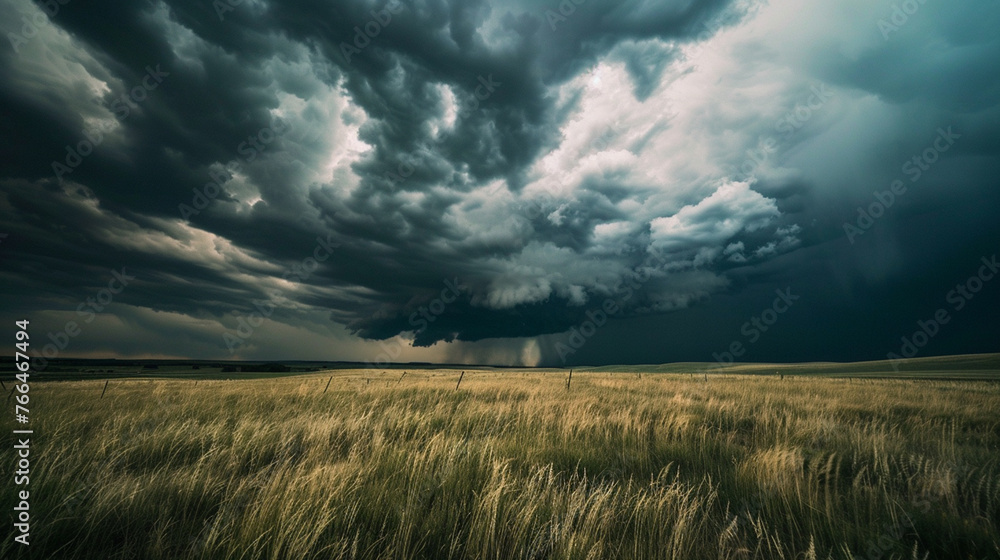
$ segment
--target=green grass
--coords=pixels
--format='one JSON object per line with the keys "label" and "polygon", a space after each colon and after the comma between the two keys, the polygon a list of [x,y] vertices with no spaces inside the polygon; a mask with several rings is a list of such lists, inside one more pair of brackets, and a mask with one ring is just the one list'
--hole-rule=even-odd
{"label": "green grass", "polygon": [[[113,379],[101,400],[102,380],[32,383],[32,543],[28,551],[14,543],[10,522],[0,552],[2,558],[131,558],[280,559],[284,558],[697,559],[1000,558],[1000,386],[992,382],[711,374],[708,381],[683,373],[575,371],[568,391],[564,372],[469,370],[457,391],[458,371],[422,369],[400,373],[342,370],[292,377],[235,380]],[[12,512],[14,487],[6,475],[2,495],[6,511]],[[3,465],[14,465],[11,433],[2,444]]]}

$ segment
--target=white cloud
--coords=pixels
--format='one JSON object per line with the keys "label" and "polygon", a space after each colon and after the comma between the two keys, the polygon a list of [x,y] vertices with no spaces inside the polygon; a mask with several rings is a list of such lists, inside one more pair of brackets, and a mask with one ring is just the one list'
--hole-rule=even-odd
{"label": "white cloud", "polygon": [[723,184],[710,196],[693,205],[686,206],[672,216],[656,218],[651,223],[653,247],[668,252],[692,248],[720,246],[740,232],[754,232],[768,225],[780,213],[773,201],[750,189],[746,182]]}

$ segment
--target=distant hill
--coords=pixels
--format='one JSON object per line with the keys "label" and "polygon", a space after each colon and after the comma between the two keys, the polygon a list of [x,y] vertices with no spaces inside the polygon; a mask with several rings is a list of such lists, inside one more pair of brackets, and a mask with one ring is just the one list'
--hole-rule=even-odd
{"label": "distant hill", "polygon": [[604,366],[574,368],[580,371],[638,373],[688,373],[776,375],[808,375],[868,377],[933,378],[949,378],[1000,379],[1000,353],[993,353],[904,359],[895,364],[889,360],[841,363],[833,362],[822,362],[783,364],[737,363],[726,366],[707,362],[685,362],[656,365]]}

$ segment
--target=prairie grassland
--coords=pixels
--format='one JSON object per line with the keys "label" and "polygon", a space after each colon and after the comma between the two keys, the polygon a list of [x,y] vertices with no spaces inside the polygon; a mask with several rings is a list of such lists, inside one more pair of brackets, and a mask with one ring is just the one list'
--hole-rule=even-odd
{"label": "prairie grassland", "polygon": [[[101,400],[102,381],[34,383],[32,390],[31,546],[13,544],[11,523],[0,551],[2,558],[204,559],[363,558],[598,559],[965,559],[1000,558],[1000,417],[1000,386],[992,383],[739,376],[650,375],[595,373],[574,374],[570,391],[561,372],[468,371],[457,391],[458,371],[438,370],[385,374],[351,370],[289,378],[237,381],[148,380],[113,381]],[[13,479],[5,474],[4,505],[12,512]],[[9,432],[2,448],[4,466],[15,464]]]}

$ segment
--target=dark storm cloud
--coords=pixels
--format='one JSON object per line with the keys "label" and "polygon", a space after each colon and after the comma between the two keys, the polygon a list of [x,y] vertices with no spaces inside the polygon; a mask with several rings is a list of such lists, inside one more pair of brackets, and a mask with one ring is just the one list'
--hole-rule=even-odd
{"label": "dark storm cloud", "polygon": [[[169,75],[164,84],[121,123],[128,141],[117,154],[95,153],[69,175],[74,182],[87,186],[109,211],[168,217],[176,215],[178,201],[189,202],[191,189],[209,181],[209,166],[237,158],[236,147],[246,138],[275,123],[268,111],[278,105],[269,84],[276,80],[283,91],[307,98],[316,88],[266,64],[269,59],[300,56],[287,39],[312,46],[322,55],[307,54],[304,63],[330,86],[340,82],[369,117],[358,136],[375,150],[352,168],[361,176],[360,187],[349,199],[340,201],[342,218],[329,225],[342,233],[395,248],[383,262],[345,249],[341,259],[358,263],[340,273],[345,281],[371,285],[380,270],[405,270],[409,276],[429,267],[435,280],[455,266],[446,258],[420,254],[426,240],[450,235],[439,219],[455,197],[436,192],[418,209],[404,207],[394,195],[397,187],[385,176],[414,168],[398,189],[423,191],[433,184],[464,191],[470,183],[501,176],[515,177],[533,160],[554,123],[545,115],[549,104],[536,58],[542,44],[584,43],[587,31],[563,40],[540,32],[541,14],[522,13],[505,17],[502,26],[515,26],[515,43],[508,49],[491,50],[474,32],[492,9],[482,3],[405,5],[364,51],[347,64],[341,46],[355,42],[357,30],[385,8],[354,3],[320,6],[288,3],[268,5],[263,15],[249,8],[226,12],[222,22],[205,5],[135,3],[100,14],[98,10],[63,10],[56,23],[103,66],[95,77],[115,83],[102,102],[125,95],[149,64],[161,65]],[[264,203],[249,216],[236,217],[215,209],[193,217],[191,222],[275,259],[308,253],[308,246],[295,240],[314,237],[298,223],[307,201],[283,194],[281,166],[276,162],[256,176]],[[40,100],[26,97],[24,84],[9,81],[4,93],[18,120],[10,123],[10,137],[20,139],[23,168],[10,169],[11,175],[53,184],[50,154],[57,158],[87,129],[78,107],[44,107],[32,114]],[[460,107],[472,107],[481,76],[498,85],[478,111],[461,111],[455,131],[441,139],[427,139],[426,123],[443,111],[434,83],[450,84],[458,93]],[[609,21],[606,37],[635,32],[634,22]],[[295,155],[307,166],[318,163],[315,154]],[[337,210],[318,205],[322,216],[330,220]],[[64,99],[84,105],[91,100],[68,94]],[[468,177],[456,178],[455,167],[465,165]],[[662,16],[663,31],[674,25],[670,17]],[[607,13],[611,8],[594,4],[595,13]],[[22,61],[10,55],[6,63],[16,65]],[[398,260],[416,250],[409,263]]]}
{"label": "dark storm cloud", "polygon": [[[929,260],[954,250],[958,231],[923,245],[923,260],[910,255],[879,261],[895,237],[923,220],[946,229],[968,218],[970,196],[994,209],[999,78],[983,69],[1000,56],[1000,44],[990,30],[998,10],[987,1],[956,8],[928,5],[886,40],[879,33],[880,6],[850,16],[831,14],[832,26],[869,32],[807,42],[811,30],[832,37],[815,19],[803,18],[781,39],[767,40],[796,7],[723,1],[542,3],[428,0],[392,2],[244,2],[222,11],[212,2],[137,2],[122,6],[65,5],[31,41],[0,46],[3,216],[6,308],[15,311],[70,310],[123,265],[139,271],[138,281],[116,303],[152,337],[177,339],[185,316],[198,322],[197,332],[234,328],[233,310],[246,313],[276,290],[284,296],[272,319],[312,330],[325,319],[365,338],[384,339],[408,332],[415,346],[558,333],[576,325],[638,269],[651,278],[623,307],[623,316],[681,309],[720,293],[779,283],[796,268],[795,252],[836,254],[841,261],[881,264],[839,267],[838,274],[855,275],[836,296],[866,300],[901,275],[927,273]],[[875,229],[851,245],[844,240],[843,223],[897,176],[905,159],[931,145],[936,128],[951,125],[963,136]],[[837,96],[784,129],[781,118],[808,104],[811,89],[823,82],[837,88]],[[3,6],[4,34],[19,32],[20,15],[39,12],[24,1]],[[441,314],[427,313],[448,280],[465,287]],[[81,143],[93,138],[100,129],[101,141],[67,173],[57,172]],[[788,252],[782,272],[767,268],[769,260]],[[941,192],[955,193],[944,207],[934,201]],[[968,241],[979,249],[988,228]],[[751,173],[728,174],[749,161]],[[163,341],[161,354],[182,352]],[[319,246],[329,257],[311,264]]]}

